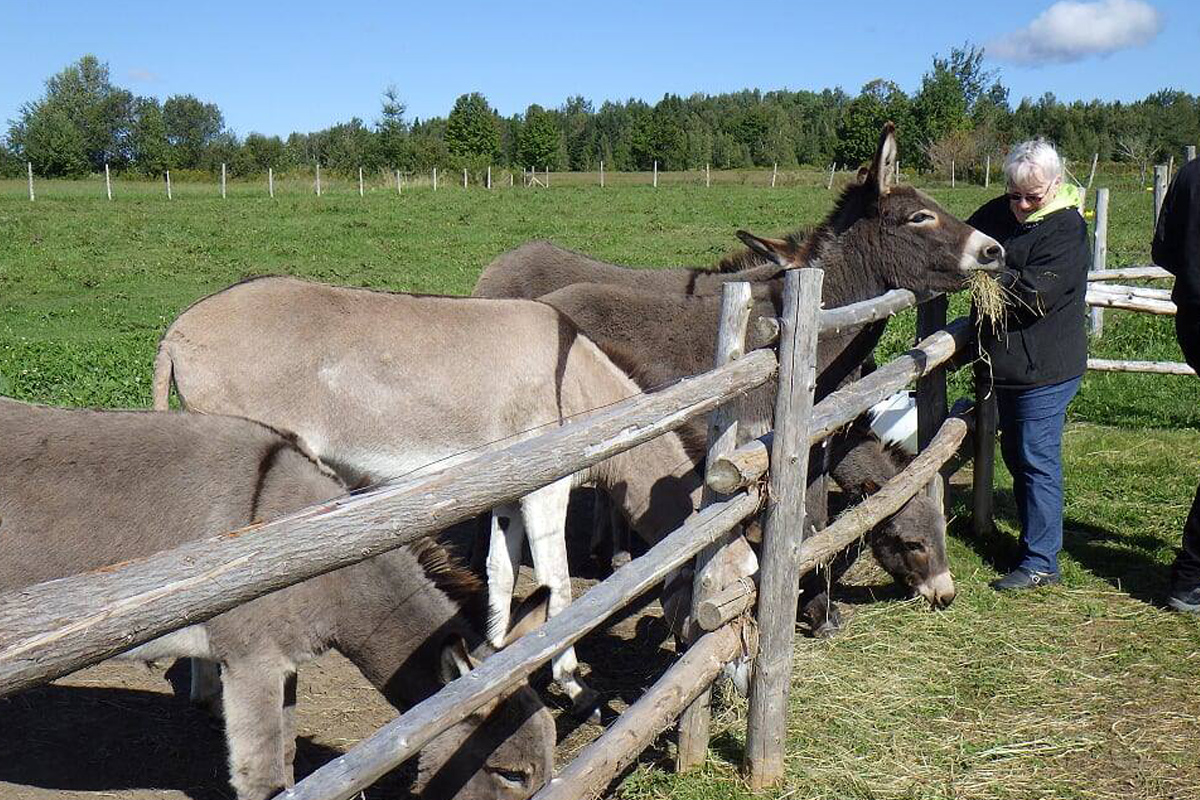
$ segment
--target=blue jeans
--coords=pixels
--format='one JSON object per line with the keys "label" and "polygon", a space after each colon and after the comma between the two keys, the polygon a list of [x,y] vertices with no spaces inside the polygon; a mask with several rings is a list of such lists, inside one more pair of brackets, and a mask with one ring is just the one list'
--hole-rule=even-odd
{"label": "blue jeans", "polygon": [[1061,444],[1067,406],[1078,391],[1082,376],[1057,384],[1027,389],[996,389],[1002,454],[1013,479],[1014,495],[1021,529],[1018,567],[1030,571],[1058,574],[1057,557],[1062,545],[1063,487]]}

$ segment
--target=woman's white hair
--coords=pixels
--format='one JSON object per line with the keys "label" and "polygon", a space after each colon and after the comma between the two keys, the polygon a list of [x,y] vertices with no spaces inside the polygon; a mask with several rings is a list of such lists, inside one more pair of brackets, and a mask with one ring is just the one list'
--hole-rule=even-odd
{"label": "woman's white hair", "polygon": [[1018,144],[1012,147],[1005,160],[1003,170],[1010,186],[1028,186],[1042,182],[1048,183],[1063,176],[1063,167],[1062,160],[1053,146],[1043,138],[1039,137]]}

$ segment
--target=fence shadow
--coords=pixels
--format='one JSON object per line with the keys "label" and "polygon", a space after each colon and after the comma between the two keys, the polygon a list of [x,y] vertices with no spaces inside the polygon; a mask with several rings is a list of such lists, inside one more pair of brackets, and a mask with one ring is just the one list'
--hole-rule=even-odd
{"label": "fence shadow", "polygon": [[[229,784],[222,721],[193,706],[184,698],[161,692],[115,687],[67,686],[51,684],[0,700],[0,782],[70,793],[145,790],[180,791],[193,800],[231,800],[235,795]],[[297,740],[296,779],[301,779],[343,753],[302,736]],[[389,798],[409,797],[416,766],[398,768],[376,784],[376,791]]]}

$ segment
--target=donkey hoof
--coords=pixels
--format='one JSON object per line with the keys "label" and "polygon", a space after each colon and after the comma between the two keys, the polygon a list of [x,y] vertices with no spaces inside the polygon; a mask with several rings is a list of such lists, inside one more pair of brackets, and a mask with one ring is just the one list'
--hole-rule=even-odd
{"label": "donkey hoof", "polygon": [[600,702],[600,696],[598,692],[590,688],[584,688],[573,698],[571,709],[571,715],[581,722],[597,724],[601,721]]}

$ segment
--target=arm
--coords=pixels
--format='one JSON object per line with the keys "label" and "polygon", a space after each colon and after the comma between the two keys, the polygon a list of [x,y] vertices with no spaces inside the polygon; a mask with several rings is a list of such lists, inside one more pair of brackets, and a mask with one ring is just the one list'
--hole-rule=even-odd
{"label": "arm", "polygon": [[1091,255],[1087,245],[1085,225],[1076,213],[1074,219],[1052,231],[1037,242],[1026,263],[1014,269],[1005,270],[996,276],[999,283],[1016,297],[1018,305],[1014,312],[1021,317],[1040,316],[1053,307],[1069,292],[1078,290],[1086,281],[1086,273],[1091,263]]}

